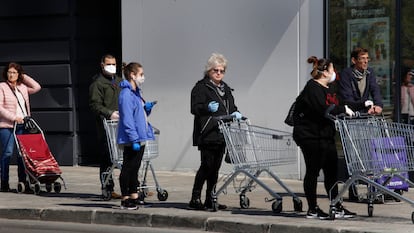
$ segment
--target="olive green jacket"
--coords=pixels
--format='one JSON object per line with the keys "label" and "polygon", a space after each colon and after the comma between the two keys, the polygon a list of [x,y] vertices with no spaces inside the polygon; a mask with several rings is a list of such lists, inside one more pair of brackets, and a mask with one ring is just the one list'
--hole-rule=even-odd
{"label": "olive green jacket", "polygon": [[92,112],[102,121],[102,117],[105,117],[106,119],[110,119],[110,117],[113,112],[118,110],[118,98],[120,91],[119,83],[123,80],[119,77],[115,76],[114,79],[108,78],[104,76],[104,75],[100,73],[94,77],[94,81],[89,88],[89,106]]}

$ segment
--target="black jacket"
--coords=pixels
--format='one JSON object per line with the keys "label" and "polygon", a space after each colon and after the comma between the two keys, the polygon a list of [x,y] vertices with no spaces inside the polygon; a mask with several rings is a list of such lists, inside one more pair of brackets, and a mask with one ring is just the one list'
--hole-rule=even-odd
{"label": "black jacket", "polygon": [[[224,138],[218,127],[218,121],[213,117],[228,115],[238,110],[234,103],[234,98],[232,94],[232,89],[225,83],[223,81],[225,93],[221,98],[216,88],[210,81],[209,77],[205,76],[204,78],[196,83],[191,92],[191,112],[194,116],[193,143],[194,146],[202,146],[209,145],[211,146],[219,144],[224,144]],[[218,111],[214,113],[210,112],[207,105],[212,101],[215,101],[219,103]]]}
{"label": "black jacket", "polygon": [[311,78],[307,83],[303,90],[296,100],[295,113],[294,117],[295,121],[293,132],[293,138],[299,146],[303,140],[311,139],[316,140],[320,139],[329,140],[334,140],[335,133],[334,122],[325,116],[328,111],[333,115],[337,115],[345,112],[345,106],[340,105],[338,97],[332,85],[329,85],[329,88],[324,87]]}

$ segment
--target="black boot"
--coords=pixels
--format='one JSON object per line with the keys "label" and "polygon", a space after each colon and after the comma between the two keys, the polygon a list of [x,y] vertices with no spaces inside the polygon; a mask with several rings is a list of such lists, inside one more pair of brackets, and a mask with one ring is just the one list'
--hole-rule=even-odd
{"label": "black boot", "polygon": [[11,191],[9,186],[9,182],[7,181],[1,181],[0,193],[1,192],[9,192]]}
{"label": "black boot", "polygon": [[199,210],[205,210],[205,207],[201,201],[200,196],[201,198],[201,192],[199,191],[193,191],[192,196],[192,197],[189,203],[189,207],[190,209]]}

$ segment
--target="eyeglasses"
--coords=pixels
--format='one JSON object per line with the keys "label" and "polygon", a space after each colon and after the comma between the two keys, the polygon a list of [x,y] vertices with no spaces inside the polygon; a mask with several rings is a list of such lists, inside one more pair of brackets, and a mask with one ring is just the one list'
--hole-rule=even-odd
{"label": "eyeglasses", "polygon": [[13,75],[18,74],[18,72],[10,71],[8,71],[7,74],[9,75]]}
{"label": "eyeglasses", "polygon": [[219,73],[224,74],[225,74],[226,71],[223,69],[224,70],[218,69],[213,69],[212,71],[217,74],[221,74]]}

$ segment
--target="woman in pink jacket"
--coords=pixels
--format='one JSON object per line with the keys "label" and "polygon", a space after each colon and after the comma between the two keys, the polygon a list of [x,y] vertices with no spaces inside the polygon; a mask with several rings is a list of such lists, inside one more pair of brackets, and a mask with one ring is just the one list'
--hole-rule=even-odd
{"label": "woman in pink jacket", "polygon": [[[30,110],[29,95],[38,92],[41,88],[38,82],[37,82],[23,72],[21,65],[11,62],[4,68],[2,76],[4,81],[0,83],[0,139],[1,157],[0,161],[1,179],[1,183],[0,192],[10,192],[9,181],[9,167],[10,159],[13,154],[15,146],[15,141],[13,133],[14,123],[17,123],[16,130],[16,134],[22,134],[24,129],[23,125],[25,116],[30,116]],[[18,181],[26,184],[26,176],[23,165],[23,162],[20,156],[18,156]]]}

